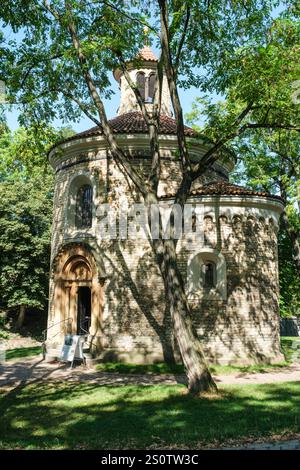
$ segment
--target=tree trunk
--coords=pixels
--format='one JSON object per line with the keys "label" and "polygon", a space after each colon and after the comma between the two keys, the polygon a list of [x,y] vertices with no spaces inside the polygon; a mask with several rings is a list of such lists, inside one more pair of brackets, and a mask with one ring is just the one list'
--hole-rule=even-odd
{"label": "tree trunk", "polygon": [[168,294],[174,297],[174,301],[171,310],[172,318],[174,326],[174,331],[181,355],[186,371],[188,382],[188,391],[193,394],[198,394],[202,392],[216,391],[217,388],[212,378],[207,365],[198,339],[193,330],[190,317],[186,307],[184,298],[182,294],[174,296],[172,287],[170,285]]}
{"label": "tree trunk", "polygon": [[206,392],[216,391],[217,388],[210,374],[200,342],[193,328],[190,311],[184,289],[182,277],[177,265],[175,246],[173,240],[167,240],[163,241],[159,240],[154,246],[164,281],[166,293],[169,303],[174,332],[186,372],[188,381],[188,389],[190,393],[195,394]]}
{"label": "tree trunk", "polygon": [[173,365],[176,363],[174,355],[174,351],[173,346],[171,342],[171,338],[170,338],[165,335],[162,337],[160,337],[160,340],[162,345],[163,355],[163,359],[165,363],[169,365]]}
{"label": "tree trunk", "polygon": [[19,307],[19,312],[18,317],[16,323],[16,329],[20,329],[23,325],[25,317],[26,306],[22,305]]}

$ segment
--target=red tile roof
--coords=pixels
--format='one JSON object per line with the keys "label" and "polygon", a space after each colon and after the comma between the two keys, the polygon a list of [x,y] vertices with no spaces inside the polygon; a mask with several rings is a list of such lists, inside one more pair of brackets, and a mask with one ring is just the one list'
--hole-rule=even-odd
{"label": "red tile roof", "polygon": [[149,46],[144,46],[139,52],[137,57],[146,61],[157,62],[158,62],[158,58],[155,55],[152,50]]}
{"label": "red tile roof", "polygon": [[[282,201],[281,196],[271,195],[270,193],[261,191],[257,191],[237,185],[230,183],[226,181],[213,181],[205,184],[199,188],[191,190],[190,194],[191,196],[196,195],[202,196],[217,195],[222,195],[245,196],[256,196],[267,197],[281,201]],[[174,197],[174,193],[163,196],[163,198],[170,198]]]}
{"label": "red tile roof", "polygon": [[[148,128],[141,112],[130,112],[128,113],[122,114],[108,121],[114,133],[119,134],[126,134],[149,133]],[[177,131],[177,127],[176,120],[165,115],[160,115],[160,134],[171,135],[176,135]],[[58,143],[57,145],[80,138],[100,135],[103,133],[101,128],[97,126],[76,134]],[[196,132],[190,127],[185,127],[185,136],[195,137],[197,136]]]}

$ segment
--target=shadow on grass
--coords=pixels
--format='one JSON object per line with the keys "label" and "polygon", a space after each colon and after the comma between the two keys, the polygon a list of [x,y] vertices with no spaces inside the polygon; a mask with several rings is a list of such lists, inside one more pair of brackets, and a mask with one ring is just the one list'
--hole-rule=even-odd
{"label": "shadow on grass", "polygon": [[[96,369],[101,372],[128,374],[185,374],[184,365],[180,364],[154,363],[156,364],[138,364],[105,362],[97,365]],[[210,368],[211,373],[218,375],[222,374],[251,373],[265,373],[269,371],[280,369],[287,367],[291,364],[290,360],[294,350],[292,347],[293,341],[296,339],[289,337],[281,337],[281,347],[285,357],[285,362],[274,364],[259,364],[246,366],[224,365],[211,365]]]}
{"label": "shadow on grass", "polygon": [[34,356],[41,354],[42,354],[42,350],[41,346],[35,346],[31,347],[17,348],[14,349],[6,350],[6,360],[8,360],[22,358]]}
{"label": "shadow on grass", "polygon": [[172,364],[162,363],[144,364],[120,363],[104,362],[106,363],[97,364],[96,368],[99,372],[129,374],[184,374],[184,366],[181,364]]}
{"label": "shadow on grass", "polygon": [[[99,372],[127,374],[170,374],[179,375],[185,373],[183,364],[168,364],[164,363],[148,364],[108,363],[97,364],[96,368]],[[209,366],[210,371],[215,375],[220,375],[222,374],[227,375],[241,373],[245,374],[252,373],[264,373],[288,367],[290,363],[286,361],[281,363],[271,365],[267,364],[243,366],[225,365],[213,365]]]}
{"label": "shadow on grass", "polygon": [[300,410],[299,383],[271,384],[236,387],[224,387],[218,397],[194,398],[187,395],[185,387],[179,385],[137,386],[132,385],[119,387],[101,386],[93,384],[55,383],[47,384],[38,382],[4,394],[0,402],[0,448],[62,448],[69,449],[82,448],[101,449],[165,447],[169,446],[187,448],[197,447],[206,442],[221,442],[227,439],[259,436],[290,431],[299,432]]}

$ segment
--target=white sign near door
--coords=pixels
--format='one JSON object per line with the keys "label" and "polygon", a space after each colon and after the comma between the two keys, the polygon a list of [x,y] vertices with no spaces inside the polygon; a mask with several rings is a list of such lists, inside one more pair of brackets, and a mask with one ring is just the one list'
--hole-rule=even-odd
{"label": "white sign near door", "polygon": [[65,362],[69,362],[74,363],[72,362],[76,359],[84,360],[83,349],[84,337],[79,335],[66,335],[64,339],[64,343],[62,348],[61,355],[60,359]]}

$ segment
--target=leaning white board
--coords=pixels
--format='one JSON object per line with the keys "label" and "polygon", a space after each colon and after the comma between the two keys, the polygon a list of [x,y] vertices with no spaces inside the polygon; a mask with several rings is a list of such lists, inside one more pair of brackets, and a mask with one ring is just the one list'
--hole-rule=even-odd
{"label": "leaning white board", "polygon": [[67,362],[73,362],[75,358],[76,359],[80,359],[82,360],[84,359],[82,346],[83,346],[84,339],[82,336],[76,335],[66,335],[64,339],[64,343],[62,348],[60,360]]}

